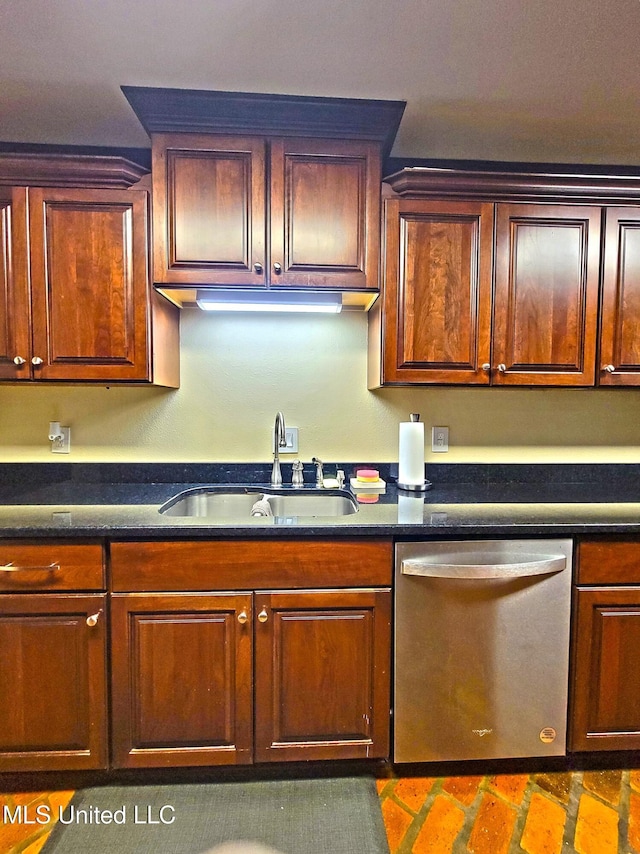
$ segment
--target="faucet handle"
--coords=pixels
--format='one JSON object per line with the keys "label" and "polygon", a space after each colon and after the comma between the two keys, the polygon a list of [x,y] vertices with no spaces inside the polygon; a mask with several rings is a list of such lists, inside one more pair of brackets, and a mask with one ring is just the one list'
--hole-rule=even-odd
{"label": "faucet handle", "polygon": [[316,485],[321,487],[323,484],[323,463],[318,457],[312,457],[312,463],[316,465]]}
{"label": "faucet handle", "polygon": [[292,463],[292,485],[295,487],[299,487],[303,486],[303,463],[298,459]]}

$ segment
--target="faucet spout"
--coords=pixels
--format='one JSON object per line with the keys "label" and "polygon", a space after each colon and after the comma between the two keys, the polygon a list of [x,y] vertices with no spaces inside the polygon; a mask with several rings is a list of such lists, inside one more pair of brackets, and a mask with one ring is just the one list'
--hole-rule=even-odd
{"label": "faucet spout", "polygon": [[274,437],[274,457],[271,478],[271,486],[282,486],[282,478],[280,466],[279,455],[280,449],[286,447],[286,428],[283,413],[278,411],[275,418],[273,439]]}

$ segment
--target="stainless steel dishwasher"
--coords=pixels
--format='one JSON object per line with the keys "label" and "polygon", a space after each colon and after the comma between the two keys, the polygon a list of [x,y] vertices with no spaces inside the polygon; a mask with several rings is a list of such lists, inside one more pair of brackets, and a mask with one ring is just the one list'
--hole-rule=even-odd
{"label": "stainless steel dishwasher", "polygon": [[566,747],[572,544],[569,539],[409,542],[396,545],[395,591],[394,762],[409,762],[564,755]]}

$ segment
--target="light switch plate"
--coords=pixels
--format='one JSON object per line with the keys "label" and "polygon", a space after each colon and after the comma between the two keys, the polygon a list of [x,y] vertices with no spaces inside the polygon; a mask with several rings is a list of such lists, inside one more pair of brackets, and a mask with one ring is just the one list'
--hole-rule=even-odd
{"label": "light switch plate", "polygon": [[[279,454],[289,454],[298,453],[298,449],[299,445],[298,440],[298,427],[285,427],[285,436],[286,446],[279,449]],[[273,446],[275,439],[272,439],[272,453],[275,449]]]}

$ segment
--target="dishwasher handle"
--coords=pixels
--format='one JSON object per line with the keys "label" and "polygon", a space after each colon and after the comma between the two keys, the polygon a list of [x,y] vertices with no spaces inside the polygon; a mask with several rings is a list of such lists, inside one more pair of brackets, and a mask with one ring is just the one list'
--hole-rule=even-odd
{"label": "dishwasher handle", "polygon": [[483,556],[477,563],[435,562],[419,558],[408,558],[401,561],[401,573],[406,575],[448,579],[466,579],[470,580],[523,578],[557,573],[567,568],[567,559],[565,555],[520,555],[511,562],[501,562],[498,556],[496,562],[487,561],[487,556]]}

